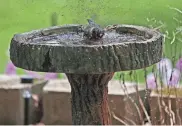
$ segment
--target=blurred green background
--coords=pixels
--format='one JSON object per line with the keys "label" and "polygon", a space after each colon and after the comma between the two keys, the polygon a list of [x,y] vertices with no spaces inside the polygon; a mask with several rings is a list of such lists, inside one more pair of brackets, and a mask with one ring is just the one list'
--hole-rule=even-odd
{"label": "blurred green background", "polygon": [[[77,23],[87,24],[86,19],[88,18],[92,18],[98,23],[102,25],[115,24],[132,24],[139,25],[148,26],[152,24],[156,24],[155,20],[163,22],[166,26],[165,29],[162,29],[163,33],[167,29],[169,32],[169,36],[172,36],[172,31],[181,24],[176,22],[173,17],[180,19],[182,18],[182,14],[179,13],[169,8],[169,6],[177,8],[182,10],[182,0],[0,0],[0,40],[1,44],[0,49],[0,72],[3,73],[6,65],[9,59],[7,55],[7,50],[11,40],[14,34],[28,31],[41,28],[50,27],[50,17],[53,12],[56,12],[58,15],[58,25],[72,23],[76,24]],[[175,54],[171,54],[172,47],[170,43],[166,41],[165,47],[166,55],[171,58]],[[143,69],[136,72],[139,73],[140,78],[139,81],[143,81]],[[178,45],[176,50],[175,48],[175,52],[179,53],[181,49]],[[148,22],[146,18],[150,19],[155,18],[152,22]],[[17,73],[22,73],[23,71],[19,69]],[[176,41],[175,44],[181,44],[181,42]]]}

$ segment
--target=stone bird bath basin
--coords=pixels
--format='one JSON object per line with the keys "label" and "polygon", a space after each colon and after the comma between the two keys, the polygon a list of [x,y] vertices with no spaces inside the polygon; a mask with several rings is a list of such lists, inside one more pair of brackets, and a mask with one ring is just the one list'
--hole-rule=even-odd
{"label": "stone bird bath basin", "polygon": [[48,28],[36,30],[19,34],[15,34],[11,41],[10,50],[10,57],[15,66],[28,70],[46,72],[66,73],[66,74],[71,86],[72,116],[73,125],[97,125],[101,124],[104,125],[111,124],[110,114],[108,104],[108,90],[107,85],[113,76],[114,72],[132,70],[144,68],[152,65],[158,62],[162,56],[163,36],[157,31],[140,26],[128,25],[111,25],[105,28],[105,34],[101,39],[95,40],[90,40],[83,37],[83,32],[82,30],[84,26],[75,24],[70,25],[56,26]]}

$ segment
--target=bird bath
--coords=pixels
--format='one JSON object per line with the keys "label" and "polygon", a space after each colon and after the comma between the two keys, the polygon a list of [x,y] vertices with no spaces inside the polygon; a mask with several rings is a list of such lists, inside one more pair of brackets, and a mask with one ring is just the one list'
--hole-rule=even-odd
{"label": "bird bath", "polygon": [[71,86],[72,104],[72,120],[74,125],[97,125],[101,124],[104,125],[111,124],[110,114],[108,104],[108,83],[115,73],[113,72],[139,69],[147,67],[156,63],[162,58],[162,35],[157,31],[140,26],[128,25],[112,25],[105,28],[105,34],[101,39],[95,40],[90,40],[83,37],[82,25],[70,24],[72,25],[57,26],[28,32],[20,34],[15,34],[11,41],[10,50],[10,57],[15,66],[28,70],[46,72],[66,73],[66,74]]}

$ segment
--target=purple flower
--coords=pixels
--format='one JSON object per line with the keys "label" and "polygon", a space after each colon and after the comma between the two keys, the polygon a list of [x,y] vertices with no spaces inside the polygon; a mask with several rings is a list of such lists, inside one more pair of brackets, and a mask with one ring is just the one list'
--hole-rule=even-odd
{"label": "purple flower", "polygon": [[176,86],[174,87],[178,86],[178,83],[179,85],[181,75],[179,70],[175,68],[172,70],[171,76],[169,80],[169,81],[168,85],[171,86]]}
{"label": "purple flower", "polygon": [[42,78],[42,75],[41,75],[37,72],[25,70],[26,74],[34,78],[40,78],[38,79]]}
{"label": "purple flower", "polygon": [[148,88],[148,89],[152,89],[156,88],[156,79],[153,73],[151,73],[147,75],[146,81]]}
{"label": "purple flower", "polygon": [[158,64],[157,62],[157,68],[159,72],[163,73],[167,73],[167,70],[172,69],[172,64],[171,60],[167,58],[163,58]]}
{"label": "purple flower", "polygon": [[10,61],[9,61],[6,67],[5,74],[10,75],[15,75],[16,73],[16,68],[12,62]]}
{"label": "purple flower", "polygon": [[156,64],[158,72],[160,77],[162,80],[162,81],[164,84],[168,84],[169,80],[171,76],[172,68],[172,61],[171,63],[170,59],[166,58],[163,58],[158,64],[157,62],[157,66]]}
{"label": "purple flower", "polygon": [[176,66],[176,67],[181,73],[182,71],[182,57],[177,61]]}
{"label": "purple flower", "polygon": [[46,72],[45,77],[46,80],[53,79],[57,79],[58,78],[58,74],[56,73],[47,73]]}

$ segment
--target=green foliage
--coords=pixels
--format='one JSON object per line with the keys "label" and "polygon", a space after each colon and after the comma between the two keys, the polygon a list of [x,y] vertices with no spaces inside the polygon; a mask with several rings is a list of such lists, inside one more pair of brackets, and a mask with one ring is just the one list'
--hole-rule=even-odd
{"label": "green foliage", "polygon": [[[0,67],[0,72],[3,72],[7,62],[9,59],[6,54],[6,49],[7,51],[10,41],[14,34],[29,31],[35,29],[44,28],[50,26],[50,17],[53,12],[56,12],[58,15],[58,25],[70,23],[82,23],[87,24],[86,18],[93,18],[98,23],[102,25],[115,24],[119,23],[126,24],[132,24],[148,26],[149,24],[146,19],[149,18],[149,19],[154,18],[159,21],[164,22],[168,31],[169,31],[169,35],[172,35],[172,31],[180,24],[174,21],[173,17],[179,17],[180,15],[176,11],[169,9],[168,5],[177,8],[182,8],[182,1],[178,0],[113,0],[115,1],[109,0],[0,0],[0,16],[1,14],[0,23],[0,40],[1,44],[0,48],[1,52],[0,57],[1,62]],[[171,45],[166,43],[166,54],[170,56]],[[143,70],[136,71],[140,75],[139,81],[143,81]],[[23,73],[20,69],[18,73]],[[177,50],[181,50],[178,48],[181,46],[178,46]]]}

